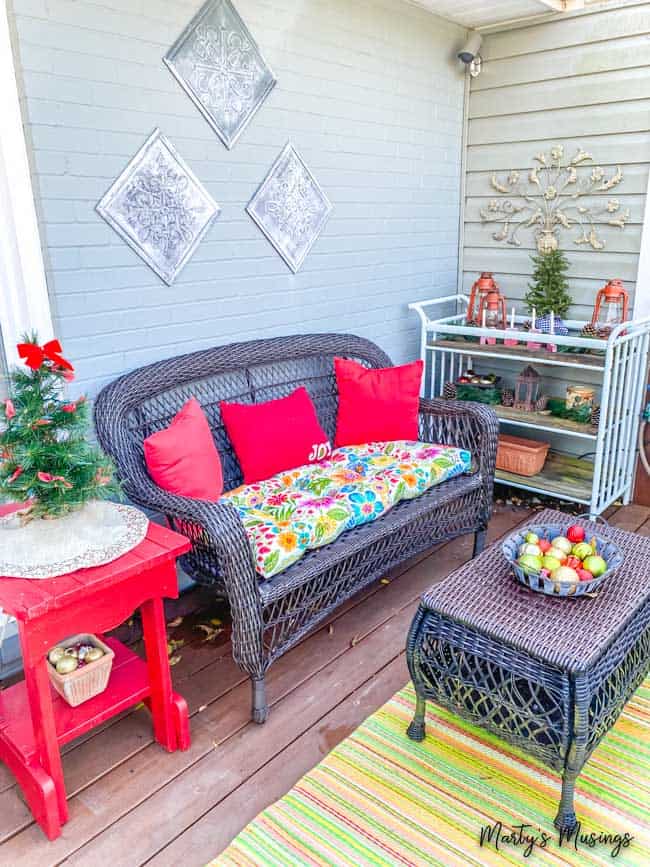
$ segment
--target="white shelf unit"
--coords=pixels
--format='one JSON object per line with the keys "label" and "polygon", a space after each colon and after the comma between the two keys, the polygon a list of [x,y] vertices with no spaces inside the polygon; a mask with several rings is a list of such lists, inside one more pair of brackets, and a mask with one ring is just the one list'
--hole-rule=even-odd
{"label": "white shelf unit", "polygon": [[[440,396],[445,382],[456,380],[464,370],[487,358],[533,364],[537,367],[559,367],[596,373],[600,379],[600,421],[597,431],[561,423],[550,417],[548,422],[515,418],[500,418],[500,425],[545,431],[590,441],[590,452],[594,454],[593,465],[555,453],[550,454],[544,469],[538,476],[526,477],[497,471],[497,481],[523,489],[585,504],[591,517],[599,515],[618,499],[629,504],[633,489],[638,437],[643,398],[646,391],[648,355],[650,340],[650,317],[615,326],[607,340],[570,336],[535,334],[534,341],[543,345],[541,350],[526,349],[526,345],[532,338],[530,331],[516,330],[527,319],[523,315],[515,316],[515,330],[500,330],[466,325],[467,297],[461,294],[411,303],[408,307],[418,313],[421,324],[420,351],[426,373],[423,389],[426,396]],[[551,345],[595,349],[599,354],[551,352]],[[444,305],[453,306],[460,312],[433,319],[429,312]],[[462,338],[496,337],[495,345],[481,345]],[[569,320],[565,323],[571,332],[579,334],[586,322]],[[518,347],[506,347],[503,342],[506,338],[518,341]]]}

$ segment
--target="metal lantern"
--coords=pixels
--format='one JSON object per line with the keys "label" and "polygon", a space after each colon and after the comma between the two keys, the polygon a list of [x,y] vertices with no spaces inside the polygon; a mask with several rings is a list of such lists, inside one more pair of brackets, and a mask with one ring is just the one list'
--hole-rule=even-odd
{"label": "metal lantern", "polygon": [[498,286],[494,280],[491,272],[482,272],[480,276],[474,283],[471,288],[466,320],[469,323],[476,323],[482,297],[490,292],[498,291]]}
{"label": "metal lantern", "polygon": [[505,330],[507,325],[506,312],[506,304],[504,296],[496,288],[485,295],[481,295],[479,311],[479,323],[485,327]]}
{"label": "metal lantern", "polygon": [[619,324],[628,320],[629,296],[620,279],[612,279],[602,288],[597,293],[594,311],[592,316],[591,325],[599,331],[609,331]]}
{"label": "metal lantern", "polygon": [[528,365],[519,375],[516,379],[514,409],[531,412],[536,409],[540,398],[540,376],[532,366]]}

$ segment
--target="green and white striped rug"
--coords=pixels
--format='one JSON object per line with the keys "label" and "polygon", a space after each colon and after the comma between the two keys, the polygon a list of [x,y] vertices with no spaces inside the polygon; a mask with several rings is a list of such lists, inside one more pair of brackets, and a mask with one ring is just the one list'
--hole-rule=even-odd
{"label": "green and white striped rug", "polygon": [[[613,730],[605,737],[585,767],[577,783],[576,809],[581,825],[581,840],[560,841],[553,824],[560,787],[559,777],[522,752],[434,705],[428,704],[426,741],[419,744],[406,739],[405,730],[414,710],[414,691],[409,684],[337,747],[284,797],[252,821],[212,865],[271,865],[275,867],[295,865],[414,865],[425,867],[467,867],[471,865],[650,865],[650,677],[629,703]],[[530,840],[516,844],[506,839],[512,828],[526,824],[523,835],[534,837],[530,857],[523,857]],[[496,831],[480,845],[481,830],[499,822],[504,826],[496,849]]]}

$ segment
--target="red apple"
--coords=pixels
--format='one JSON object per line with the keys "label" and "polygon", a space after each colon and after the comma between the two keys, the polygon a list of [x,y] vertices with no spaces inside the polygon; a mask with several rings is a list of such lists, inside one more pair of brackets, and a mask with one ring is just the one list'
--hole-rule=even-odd
{"label": "red apple", "polygon": [[570,541],[575,544],[584,541],[585,537],[585,530],[578,524],[570,526],[566,534],[566,538]]}
{"label": "red apple", "polygon": [[582,567],[582,561],[577,557],[573,555],[569,555],[567,559],[566,565],[572,568],[577,570]]}
{"label": "red apple", "polygon": [[551,549],[551,542],[546,539],[540,539],[538,543],[537,542],[538,546],[544,555],[546,553]]}
{"label": "red apple", "polygon": [[591,572],[583,568],[578,568],[577,570],[579,577],[581,581],[591,581],[594,577]]}

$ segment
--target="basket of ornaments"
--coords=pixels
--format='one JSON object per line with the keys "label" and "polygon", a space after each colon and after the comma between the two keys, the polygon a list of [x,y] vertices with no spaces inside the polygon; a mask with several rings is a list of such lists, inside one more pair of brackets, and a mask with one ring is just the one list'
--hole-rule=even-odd
{"label": "basket of ornaments", "polygon": [[530,526],[510,535],[502,545],[503,554],[511,566],[518,581],[536,592],[562,597],[576,597],[592,594],[619,568],[623,561],[623,554],[616,544],[599,535],[587,535],[584,528],[578,524],[567,527],[556,525],[542,525]]}
{"label": "basket of ornaments", "polygon": [[56,690],[69,705],[75,707],[104,691],[108,682],[114,658],[114,652],[108,645],[92,634],[79,634],[67,639],[51,649],[48,654],[48,671],[51,683]]}

